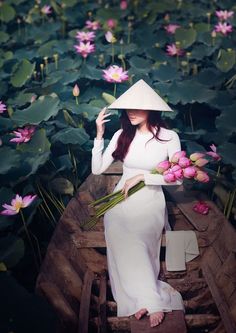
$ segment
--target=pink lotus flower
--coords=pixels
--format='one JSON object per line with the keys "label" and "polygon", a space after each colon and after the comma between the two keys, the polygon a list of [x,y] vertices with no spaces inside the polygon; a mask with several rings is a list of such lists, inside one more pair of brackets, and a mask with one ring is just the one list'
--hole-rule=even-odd
{"label": "pink lotus flower", "polygon": [[90,42],[85,43],[81,41],[79,45],[74,45],[75,48],[78,54],[79,52],[83,58],[87,58],[88,54],[91,53],[95,51],[95,45],[90,43]]}
{"label": "pink lotus flower", "polygon": [[5,104],[1,101],[0,102],[0,113],[4,113],[5,112],[7,108]]}
{"label": "pink lotus flower", "polygon": [[164,171],[168,170],[171,164],[168,160],[164,160],[166,161],[163,161],[157,164],[159,165],[156,166],[156,170],[157,172],[162,174]]}
{"label": "pink lotus flower", "polygon": [[1,215],[15,215],[19,213],[20,209],[27,207],[34,201],[37,196],[38,195],[28,195],[22,198],[22,197],[17,194],[15,198],[11,200],[11,205],[5,204],[1,205],[6,209],[0,212]]}
{"label": "pink lotus flower", "polygon": [[174,43],[168,45],[167,46],[166,50],[168,55],[173,56],[177,55],[180,56],[184,55],[185,51],[181,49],[177,48],[176,44]]}
{"label": "pink lotus flower", "polygon": [[206,172],[205,172],[201,170],[197,170],[196,175],[195,174],[194,179],[200,182],[201,182],[205,183],[209,181],[209,177]]}
{"label": "pink lotus flower", "polygon": [[91,32],[78,31],[76,35],[76,39],[80,41],[81,42],[86,41],[90,41],[90,42],[94,40],[95,38],[95,33],[93,31]]}
{"label": "pink lotus flower", "polygon": [[117,21],[113,19],[108,19],[106,22],[107,25],[109,29],[114,29],[117,25]]}
{"label": "pink lotus flower", "polygon": [[185,157],[180,157],[179,160],[178,165],[179,163],[179,166],[183,168],[187,167],[191,165],[191,162],[189,158]]}
{"label": "pink lotus flower", "polygon": [[216,26],[215,24],[214,31],[222,33],[223,35],[227,35],[228,33],[232,32],[233,27],[231,26],[233,25],[228,24],[225,22],[223,23],[219,22]]}
{"label": "pink lotus flower", "polygon": [[213,144],[209,147],[213,150],[205,153],[210,156],[216,161],[217,161],[221,160],[221,156],[216,152],[217,150],[215,145]]}
{"label": "pink lotus flower", "polygon": [[177,29],[181,26],[177,24],[169,24],[163,28],[170,34],[175,34],[176,29]]}
{"label": "pink lotus flower", "polygon": [[193,210],[198,213],[205,215],[208,214],[210,208],[207,204],[207,203],[203,201],[199,201],[193,206]]}
{"label": "pink lotus flower", "polygon": [[107,42],[111,43],[115,43],[116,41],[116,39],[111,31],[107,31],[105,35],[105,37],[107,41]]}
{"label": "pink lotus flower", "polygon": [[209,162],[208,160],[203,158],[199,158],[199,159],[195,161],[195,165],[199,167],[201,167],[205,165]]}
{"label": "pink lotus flower", "polygon": [[183,175],[184,177],[189,179],[194,177],[196,174],[196,168],[194,166],[190,166],[183,169]]}
{"label": "pink lotus flower", "polygon": [[108,69],[102,71],[104,72],[103,77],[107,82],[120,83],[129,79],[128,75],[128,71],[124,71],[123,68],[116,65],[113,65],[108,68]]}
{"label": "pink lotus flower", "polygon": [[170,172],[172,172],[175,176],[175,178],[181,180],[179,179],[183,179],[183,171],[180,165],[176,164],[178,165],[174,165],[170,170]]}
{"label": "pink lotus flower", "polygon": [[45,15],[48,15],[52,13],[52,10],[50,5],[45,5],[41,8],[41,12]]}
{"label": "pink lotus flower", "polygon": [[30,140],[33,135],[35,131],[35,127],[33,126],[27,126],[23,129],[20,129],[20,127],[17,131],[13,131],[16,137],[10,140],[10,142],[22,143],[26,143],[26,142],[30,141]]}
{"label": "pink lotus flower", "polygon": [[175,153],[174,154],[171,159],[170,162],[174,163],[178,163],[179,159],[186,156],[186,152],[184,151],[179,151]]}
{"label": "pink lotus flower", "polygon": [[126,10],[128,6],[127,1],[124,1],[124,0],[120,2],[120,6],[121,10]]}
{"label": "pink lotus flower", "polygon": [[163,176],[164,180],[168,183],[177,181],[176,180],[176,178],[175,174],[169,171],[165,171],[163,174]]}
{"label": "pink lotus flower", "polygon": [[217,17],[221,20],[225,20],[226,22],[226,20],[234,15],[234,12],[232,11],[222,10],[218,10],[220,11],[216,11],[215,13]]}
{"label": "pink lotus flower", "polygon": [[199,159],[205,156],[205,154],[204,153],[200,153],[196,152],[198,153],[192,153],[190,156],[190,160],[194,162]]}
{"label": "pink lotus flower", "polygon": [[93,22],[89,20],[87,20],[86,23],[86,27],[87,29],[98,30],[100,27],[100,23],[97,21],[93,21]]}

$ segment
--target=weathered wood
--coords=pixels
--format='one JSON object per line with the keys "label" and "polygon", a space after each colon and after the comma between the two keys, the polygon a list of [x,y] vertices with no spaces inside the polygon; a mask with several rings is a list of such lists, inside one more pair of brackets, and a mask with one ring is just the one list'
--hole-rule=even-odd
{"label": "weathered wood", "polygon": [[107,285],[106,273],[104,272],[105,273],[101,275],[100,280],[99,296],[98,303],[98,309],[99,327],[99,332],[102,333],[106,333],[107,331],[107,322],[106,309]]}
{"label": "weathered wood", "polygon": [[227,333],[235,333],[236,331],[236,326],[234,321],[230,314],[229,308],[222,294],[216,284],[214,276],[207,262],[203,262],[202,265],[203,272],[210,289],[215,301],[221,316],[223,322],[226,329]]}
{"label": "weathered wood", "polygon": [[189,314],[185,315],[185,320],[188,328],[200,328],[207,327],[208,330],[215,327],[220,321],[221,320],[220,316],[209,314]]}
{"label": "weathered wood", "polygon": [[78,327],[78,333],[88,333],[89,313],[90,304],[91,292],[92,285],[94,278],[94,273],[88,269],[86,273],[84,278],[82,292],[80,306],[79,314]]}
{"label": "weathered wood", "polygon": [[150,327],[150,320],[149,316],[145,316],[139,320],[138,320],[133,316],[131,316],[130,321],[131,333],[173,333],[173,329],[174,327],[174,332],[178,332],[185,333],[187,332],[183,311],[179,310],[176,310],[165,314],[164,318],[160,324],[154,327]]}

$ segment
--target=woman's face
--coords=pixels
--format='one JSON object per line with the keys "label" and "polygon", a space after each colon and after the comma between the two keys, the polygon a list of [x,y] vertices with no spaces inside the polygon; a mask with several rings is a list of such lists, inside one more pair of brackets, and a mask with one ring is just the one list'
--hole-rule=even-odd
{"label": "woman's face", "polygon": [[147,120],[149,112],[148,110],[141,110],[133,109],[130,109],[126,110],[127,115],[132,125],[138,125],[142,124],[147,123]]}

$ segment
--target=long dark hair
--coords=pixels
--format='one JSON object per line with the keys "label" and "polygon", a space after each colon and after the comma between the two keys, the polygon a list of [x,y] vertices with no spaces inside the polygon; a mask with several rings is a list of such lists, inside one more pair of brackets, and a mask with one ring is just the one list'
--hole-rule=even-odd
{"label": "long dark hair", "polygon": [[[115,150],[112,154],[115,160],[119,160],[123,162],[124,159],[128,151],[130,145],[135,135],[138,125],[132,125],[129,119],[125,110],[122,110],[121,113],[120,119],[121,123],[121,127],[123,130],[118,139],[117,146]],[[170,140],[165,140],[158,137],[159,132],[161,127],[168,128],[167,124],[165,122],[161,117],[161,112],[157,111],[150,111],[148,115],[147,122],[147,127],[150,132],[152,132],[153,136],[149,141],[154,138],[157,140],[162,141],[168,141]]]}

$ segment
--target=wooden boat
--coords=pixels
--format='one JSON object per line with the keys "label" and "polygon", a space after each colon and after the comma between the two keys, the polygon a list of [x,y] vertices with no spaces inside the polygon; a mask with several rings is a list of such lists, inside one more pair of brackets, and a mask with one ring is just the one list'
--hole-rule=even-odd
{"label": "wooden boat", "polygon": [[[147,315],[138,321],[134,316],[126,317],[116,317],[116,304],[112,296],[107,272],[106,251],[102,218],[92,231],[83,231],[80,225],[92,215],[94,211],[87,206],[90,202],[106,194],[111,192],[121,175],[121,168],[119,163],[114,163],[103,175],[90,175],[80,187],[77,194],[69,203],[58,224],[50,243],[39,275],[37,280],[36,291],[47,299],[55,309],[58,315],[58,333],[126,332],[136,333],[143,332],[199,333],[203,332],[220,333],[236,333],[236,231],[214,203],[196,191],[186,191],[183,186],[163,186],[167,204],[169,221],[173,230],[195,230],[201,255],[186,263],[186,270],[171,272],[166,270],[165,261],[165,234],[163,234],[160,254],[161,268],[159,279],[167,282],[182,294],[186,310],[185,314],[181,311],[175,311],[167,313],[162,323],[154,328],[150,328]],[[205,200],[210,207],[209,215],[200,215],[192,210],[192,205],[200,199]]]}

